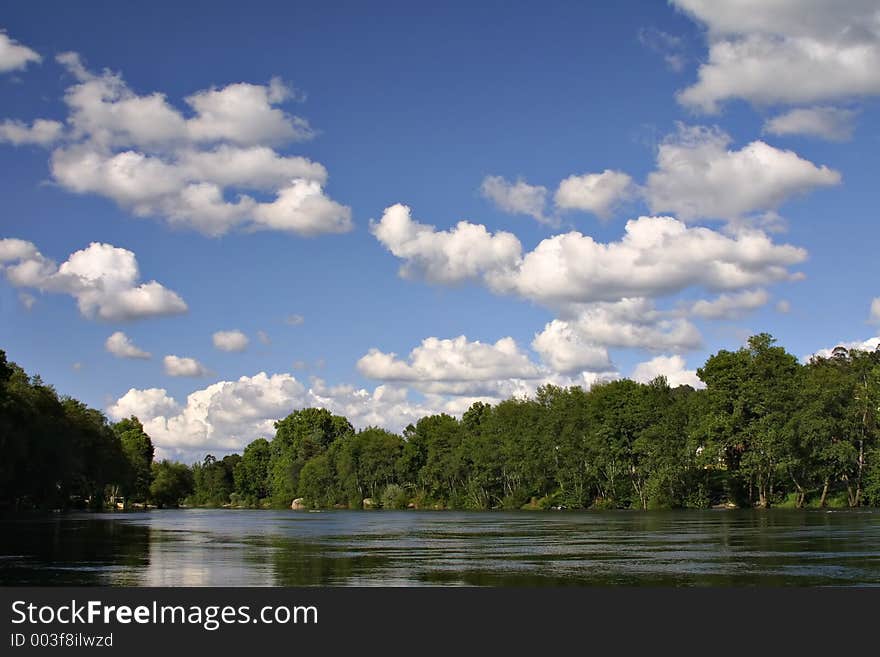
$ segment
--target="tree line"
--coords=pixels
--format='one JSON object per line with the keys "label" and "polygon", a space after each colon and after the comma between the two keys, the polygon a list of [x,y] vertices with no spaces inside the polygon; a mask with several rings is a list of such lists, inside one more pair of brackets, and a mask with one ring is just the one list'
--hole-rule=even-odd
{"label": "tree line", "polygon": [[880,353],[837,348],[830,357],[815,357],[804,365],[766,334],[759,334],[737,351],[720,350],[696,371],[706,388],[670,387],[663,376],[644,385],[624,378],[590,388],[541,386],[532,398],[513,398],[494,405],[477,402],[458,419],[444,413],[425,417],[398,434],[374,427],[356,431],[347,419],[320,408],[299,409],[275,423],[275,436],[255,439],[242,452],[189,465],[169,461],[153,462],[153,444],[136,417],[112,424],[99,412],[56,392],[2,357],[0,361],[0,453],[9,456],[0,461],[0,504],[19,508],[117,505],[287,507],[295,500],[304,508],[616,508],[638,509],[736,507],[880,506]]}

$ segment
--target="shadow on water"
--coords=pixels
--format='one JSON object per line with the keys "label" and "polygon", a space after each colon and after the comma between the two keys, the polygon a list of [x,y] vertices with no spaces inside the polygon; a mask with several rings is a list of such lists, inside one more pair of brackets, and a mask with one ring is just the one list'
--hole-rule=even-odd
{"label": "shadow on water", "polygon": [[0,584],[75,584],[233,586],[409,585],[520,586],[719,586],[880,585],[880,512],[763,511],[601,512],[331,512],[315,514],[279,511],[173,510],[134,514],[106,514],[0,519]]}
{"label": "shadow on water", "polygon": [[0,584],[44,586],[49,585],[141,585],[141,573],[149,566],[151,530],[149,525],[126,523],[89,514],[20,515],[0,517]]}

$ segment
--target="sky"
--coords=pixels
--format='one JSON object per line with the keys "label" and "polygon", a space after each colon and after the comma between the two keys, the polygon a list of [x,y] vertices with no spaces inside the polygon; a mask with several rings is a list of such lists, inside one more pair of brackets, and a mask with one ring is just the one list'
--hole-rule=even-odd
{"label": "sky", "polygon": [[471,403],[527,395],[544,383],[585,386],[621,377],[701,386],[696,370],[712,352],[741,347],[750,334],[769,332],[801,359],[838,345],[877,347],[880,305],[874,225],[880,120],[880,12],[875,1],[632,0],[620,3],[545,2],[412,3],[300,2],[204,3],[6,3],[0,13],[0,345],[10,360],[116,420],[136,414],[152,437],[159,457],[193,460],[228,453],[273,432],[272,423],[297,408],[322,405],[363,427],[375,424],[397,431],[429,412],[462,413]]}

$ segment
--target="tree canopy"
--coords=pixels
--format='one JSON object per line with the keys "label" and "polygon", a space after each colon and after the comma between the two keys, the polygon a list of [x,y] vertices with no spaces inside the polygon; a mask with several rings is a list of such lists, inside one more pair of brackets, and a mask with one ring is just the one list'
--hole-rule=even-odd
{"label": "tree canopy", "polygon": [[758,334],[736,351],[723,350],[711,356],[697,373],[706,388],[670,387],[663,376],[644,384],[622,378],[590,388],[542,386],[533,397],[511,399],[492,405],[477,401],[459,419],[445,414],[425,416],[398,434],[373,426],[357,431],[347,419],[320,408],[297,409],[275,423],[275,436],[255,438],[240,454],[210,455],[190,466],[166,460],[154,463],[154,446],[139,419],[131,417],[111,425],[101,412],[57,393],[36,376],[29,377],[0,351],[0,496],[0,505],[14,508],[90,506],[96,508],[122,500],[125,505],[289,506],[295,498],[312,507],[461,508],[703,508],[715,505],[747,507],[880,505],[880,353],[838,349],[829,357],[815,357],[803,365],[768,334]]}

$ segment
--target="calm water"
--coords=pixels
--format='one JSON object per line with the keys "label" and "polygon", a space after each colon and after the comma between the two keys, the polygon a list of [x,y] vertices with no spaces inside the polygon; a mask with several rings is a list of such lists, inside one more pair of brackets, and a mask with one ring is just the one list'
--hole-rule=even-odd
{"label": "calm water", "polygon": [[495,586],[596,585],[880,585],[880,512],[755,511],[466,513],[440,512],[344,512],[302,513],[286,511],[164,510],[129,514],[78,514],[0,518],[0,584],[190,585],[195,586],[232,585],[298,586],[311,585],[474,585]]}

